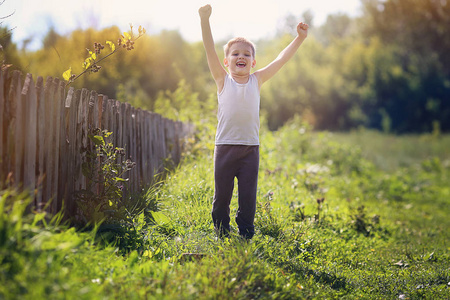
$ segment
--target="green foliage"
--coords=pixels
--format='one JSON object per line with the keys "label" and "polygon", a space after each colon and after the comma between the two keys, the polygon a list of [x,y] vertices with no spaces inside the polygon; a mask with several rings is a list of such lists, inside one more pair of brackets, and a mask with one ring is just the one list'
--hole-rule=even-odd
{"label": "green foliage", "polygon": [[351,216],[353,228],[358,232],[363,234],[367,236],[369,236],[376,226],[380,221],[379,215],[375,215],[372,219],[373,220],[368,220],[367,216],[366,215],[365,208],[362,204],[361,206],[357,207],[355,213]]}
{"label": "green foliage", "polygon": [[192,89],[183,78],[178,84],[177,89],[173,92],[169,90],[160,92],[154,104],[154,111],[170,119],[191,123],[194,123],[200,126],[205,123],[210,122],[215,119],[216,105],[216,101],[211,97],[204,100],[199,98],[199,93],[192,91]]}
{"label": "green foliage", "polygon": [[150,100],[150,97],[144,89],[142,89],[138,80],[139,79],[132,77],[134,78],[129,78],[126,82],[118,84],[116,94],[117,101],[130,103],[134,107],[139,108],[151,111],[153,108],[152,104]]}
{"label": "green foliage", "polygon": [[259,228],[262,235],[266,235],[274,238],[278,238],[282,233],[282,228],[280,224],[278,224],[278,219],[273,215],[272,208],[270,203],[273,199],[273,192],[269,191],[264,197],[265,198],[264,203],[258,202],[257,205],[257,215],[255,225]]}
{"label": "green foliage", "polygon": [[[299,114],[317,129],[344,130],[361,126],[399,133],[412,132],[431,132],[436,121],[441,128],[448,128],[450,108],[446,99],[449,92],[449,44],[440,40],[449,40],[449,6],[447,2],[406,0],[378,1],[364,1],[365,13],[361,19],[352,19],[344,15],[330,15],[323,26],[311,29],[311,33],[296,55],[262,91],[262,110],[267,115],[269,127],[275,129],[281,126],[294,115]],[[275,57],[274,53],[280,51],[293,36],[280,36],[269,43],[262,41],[258,48],[259,54],[258,65],[262,66]]]}
{"label": "green foliage", "polygon": [[[448,128],[449,121],[449,103],[445,99],[449,92],[450,58],[449,53],[450,45],[449,41],[450,37],[450,5],[445,1],[390,0],[386,1],[371,0],[363,2],[366,13],[365,25],[363,29],[366,35],[378,37],[384,44],[395,50],[390,55],[398,67],[391,74],[387,74],[390,78],[385,77],[374,87],[380,102],[384,101],[381,107],[385,108],[393,122],[392,127],[396,132],[415,131],[432,131],[433,121],[439,121],[444,128]],[[399,113],[407,107],[407,113]]]}
{"label": "green foliage", "polygon": [[0,61],[2,69],[9,68],[21,70],[23,67],[23,63],[20,52],[18,51],[17,46],[12,40],[13,29],[8,29],[7,27],[3,27],[0,22]]}
{"label": "green foliage", "polygon": [[136,164],[129,159],[124,159],[125,153],[125,149],[116,147],[109,140],[112,133],[105,130],[97,129],[93,129],[91,134],[87,135],[93,145],[92,149],[88,148],[83,150],[84,160],[82,167],[82,172],[87,180],[86,188],[80,190],[75,192],[76,197],[80,214],[77,218],[84,224],[90,223],[97,224],[103,221],[116,223],[120,220],[136,215],[139,212],[130,212],[126,206],[122,205],[123,192],[126,188],[127,179],[126,175]]}
{"label": "green foliage", "polygon": [[138,194],[130,194],[127,190],[128,181],[127,174],[137,164],[129,159],[125,159],[125,149],[115,147],[111,141],[111,132],[97,128],[92,130],[88,137],[92,143],[92,147],[83,150],[84,160],[81,171],[87,180],[86,188],[77,191],[73,194],[77,200],[78,213],[73,222],[78,226],[98,226],[97,237],[104,243],[117,245],[124,254],[136,250],[142,250],[147,244],[146,232],[145,227],[149,224],[155,223],[153,213],[159,209],[159,204],[156,195],[160,185],[156,177],[152,187]]}
{"label": "green foliage", "polygon": [[446,135],[437,136],[433,134],[411,135],[402,135],[400,139],[398,135],[385,134],[375,131],[361,129],[347,133],[331,133],[326,135],[328,139],[340,144],[353,145],[361,149],[362,157],[374,163],[376,167],[385,171],[391,172],[400,168],[406,167],[435,158],[445,165],[448,160],[447,150],[450,146],[450,136]]}

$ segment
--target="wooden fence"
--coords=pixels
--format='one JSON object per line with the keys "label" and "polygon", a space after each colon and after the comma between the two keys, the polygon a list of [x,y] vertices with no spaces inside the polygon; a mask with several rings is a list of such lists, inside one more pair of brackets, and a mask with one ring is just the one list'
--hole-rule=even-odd
{"label": "wooden fence", "polygon": [[191,125],[166,119],[156,113],[134,108],[128,104],[111,99],[94,91],[65,89],[64,82],[50,77],[44,82],[43,77],[38,77],[35,83],[31,74],[27,74],[22,85],[22,75],[19,71],[9,72],[0,70],[0,187],[10,186],[28,191],[33,197],[35,207],[41,208],[52,198],[48,210],[53,214],[61,209],[63,201],[68,215],[73,214],[75,209],[73,192],[86,187],[86,178],[82,175],[81,166],[83,159],[81,149],[91,146],[87,136],[90,128],[101,128],[113,132],[112,141],[116,147],[125,147],[126,157],[137,163],[136,167],[131,170],[129,175],[130,181],[129,191],[132,193],[151,184],[155,174],[163,171],[163,162],[170,158],[175,164],[179,163],[184,140],[193,130]]}

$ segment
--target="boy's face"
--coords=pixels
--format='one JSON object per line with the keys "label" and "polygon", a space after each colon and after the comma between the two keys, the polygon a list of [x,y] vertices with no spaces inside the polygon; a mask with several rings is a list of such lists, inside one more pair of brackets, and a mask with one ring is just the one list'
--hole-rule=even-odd
{"label": "boy's face", "polygon": [[224,65],[228,68],[231,73],[239,75],[243,75],[250,74],[251,69],[256,65],[256,61],[253,56],[251,46],[241,42],[237,42],[230,46],[228,54],[224,60]]}

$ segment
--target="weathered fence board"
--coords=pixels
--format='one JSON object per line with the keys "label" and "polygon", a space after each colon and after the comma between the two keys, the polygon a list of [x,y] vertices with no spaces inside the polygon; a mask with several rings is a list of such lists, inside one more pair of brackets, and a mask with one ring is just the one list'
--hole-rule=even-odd
{"label": "weathered fence board", "polygon": [[60,163],[61,154],[64,155],[64,152],[60,152],[64,147],[63,142],[61,139],[61,129],[63,128],[64,120],[62,119],[64,100],[64,82],[54,78],[55,90],[56,88],[54,115],[53,115],[55,127],[53,131],[55,144],[53,146],[55,155],[54,157],[55,162],[53,172],[53,178],[55,178],[53,185],[54,190],[53,194],[57,201],[52,202],[55,211],[59,211],[62,207],[63,197],[64,191],[59,190],[60,182],[63,178],[59,177]]}
{"label": "weathered fence board", "polygon": [[[137,164],[126,176],[130,178],[130,184],[126,193],[136,193],[153,182],[155,174],[164,171],[165,160],[170,159],[179,164],[184,138],[192,132],[192,126],[166,119],[157,114],[132,107],[130,104],[117,101],[87,89],[77,90],[73,88],[65,89],[64,82],[49,77],[44,81],[43,77],[38,77],[35,84],[32,74],[26,74],[22,87],[22,75],[19,71],[9,72],[0,70],[0,187],[10,186],[19,189],[27,190],[33,198],[35,208],[42,209],[46,206],[48,211],[55,213],[64,206],[68,215],[73,215],[76,211],[74,192],[86,188],[87,180],[82,173],[83,149],[93,149],[88,136],[91,129],[98,128],[113,132],[112,141],[116,147],[125,148],[125,155],[119,162],[130,159]],[[96,192],[101,191],[102,186],[96,186]]]}
{"label": "weathered fence board", "polygon": [[15,157],[14,162],[14,166],[15,174],[14,178],[15,184],[23,183],[23,169],[22,164],[24,153],[24,130],[25,132],[24,123],[25,119],[23,106],[21,94],[21,74],[15,70],[13,78],[13,83],[10,95],[15,98],[15,105],[14,109],[15,113],[14,120],[15,118],[15,127],[13,128],[14,150]]}
{"label": "weathered fence board", "polygon": [[45,152],[45,122],[42,120],[45,120],[44,89],[44,82],[42,77],[38,77],[36,84],[37,118],[38,122],[37,123],[37,162],[36,173],[37,179],[36,186],[37,190],[35,202],[35,206],[40,209],[42,208],[45,203],[43,196],[43,183],[45,176],[44,160]]}
{"label": "weathered fence board", "polygon": [[37,102],[36,89],[31,74],[27,74],[21,96],[24,107],[25,125],[25,136],[24,145],[26,150],[24,154],[24,176],[23,181],[24,187],[32,191],[35,189],[36,177],[36,164],[37,142]]}
{"label": "weathered fence board", "polygon": [[[4,140],[5,134],[5,130],[4,125],[6,124],[4,118],[5,97],[0,96],[0,144],[4,144],[7,142]],[[5,178],[4,179],[5,171],[3,170],[6,170],[5,163],[4,151],[3,147],[0,147],[0,182],[4,182]],[[0,95],[4,95],[4,75],[1,71],[0,74]]]}

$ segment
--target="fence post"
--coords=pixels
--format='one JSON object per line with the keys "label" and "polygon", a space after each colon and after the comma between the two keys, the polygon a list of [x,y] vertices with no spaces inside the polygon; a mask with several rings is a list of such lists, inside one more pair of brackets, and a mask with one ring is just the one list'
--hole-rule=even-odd
{"label": "fence post", "polygon": [[103,95],[99,94],[97,96],[97,109],[98,117],[97,115],[98,123],[98,128],[102,128],[103,109]]}
{"label": "fence post", "polygon": [[108,121],[109,123],[108,116],[108,97],[104,95],[103,94],[102,100],[102,104],[101,111],[102,109],[101,127],[99,127],[103,130],[108,128]]}
{"label": "fence post", "polygon": [[[4,84],[4,73],[5,72],[0,69],[0,183],[3,183],[5,179],[6,172],[7,170],[5,164],[6,156],[4,155],[5,151],[6,139],[4,139],[6,131],[6,118],[4,110],[5,110]],[[1,184],[0,184],[1,187],[3,185]]]}
{"label": "fence post", "polygon": [[24,154],[24,174],[23,183],[25,188],[30,192],[30,196],[34,198],[34,194],[36,186],[36,160],[37,138],[37,100],[36,91],[32,76],[31,74],[27,74],[21,95],[24,111],[25,122],[24,131],[24,138],[25,136],[24,145],[26,150]]}
{"label": "fence post", "polygon": [[63,195],[63,190],[61,193],[60,190],[61,180],[64,180],[60,176],[61,165],[60,163],[61,159],[61,155],[65,155],[64,148],[65,150],[65,140],[62,139],[62,137],[64,126],[64,121],[63,117],[64,109],[64,92],[65,86],[63,81],[61,81],[57,78],[54,79],[55,91],[55,100],[53,105],[55,106],[54,113],[54,120],[55,128],[53,132],[55,141],[54,150],[54,175],[53,175],[55,179],[53,183],[54,202],[52,204],[55,213],[62,209]]}
{"label": "fence post", "polygon": [[43,77],[38,77],[36,82],[37,108],[37,118],[38,122],[37,127],[37,163],[36,188],[37,186],[36,205],[37,209],[40,210],[44,208],[44,193],[45,171],[45,137],[46,133],[45,128],[45,111],[44,88],[44,82]]}
{"label": "fence post", "polygon": [[74,162],[75,154],[75,141],[76,119],[76,98],[74,88],[70,87],[66,98],[64,107],[65,111],[65,132],[66,144],[67,146],[65,152],[65,167],[66,171],[64,172],[65,176],[63,179],[66,182],[65,187],[64,197],[65,201],[65,209],[68,214],[74,215],[75,211],[75,205],[73,197],[74,186],[75,176],[74,177],[75,172],[73,171],[76,163]]}
{"label": "fence post", "polygon": [[141,188],[143,181],[142,162],[143,164],[142,142],[142,137],[143,139],[142,132],[142,111],[140,108],[136,110],[136,131],[135,129],[136,136],[135,140],[136,146],[136,157],[135,159],[136,165],[135,167],[137,176],[136,185],[136,191],[137,191]]}
{"label": "fence post", "polygon": [[25,118],[23,113],[24,111],[24,104],[22,103],[21,90],[21,75],[19,71],[14,71],[12,81],[10,92],[10,98],[12,106],[11,105],[13,115],[12,118],[12,131],[14,143],[14,149],[12,154],[14,154],[14,165],[13,172],[15,185],[18,188],[22,182],[23,184],[23,168],[24,146],[24,136],[25,130],[24,126]]}
{"label": "fence post", "polygon": [[45,112],[43,118],[45,124],[44,127],[45,134],[44,135],[44,141],[43,145],[44,149],[44,172],[45,176],[43,184],[43,197],[46,201],[45,205],[54,195],[52,195],[52,181],[54,180],[53,175],[52,169],[54,156],[52,154],[52,145],[54,145],[53,136],[52,131],[54,127],[54,124],[52,124],[53,118],[53,108],[54,88],[51,77],[47,77],[46,82],[44,88],[44,110]]}
{"label": "fence post", "polygon": [[[136,133],[137,129],[136,114],[136,109],[132,106],[130,112],[131,112],[130,121],[131,125],[130,138],[130,156],[132,161],[136,161],[137,157],[136,152],[137,154],[137,146]],[[136,191],[137,187],[137,168],[133,168],[130,172],[131,189],[132,191]]]}

